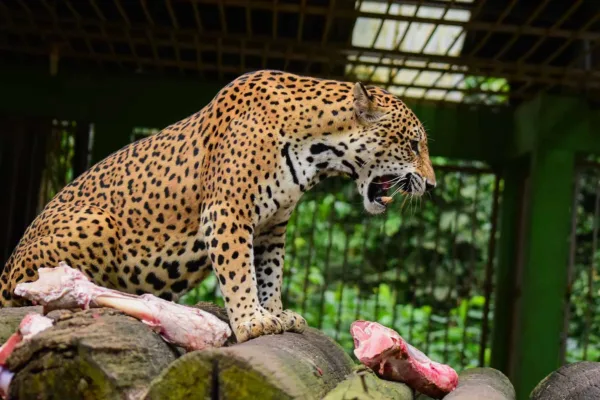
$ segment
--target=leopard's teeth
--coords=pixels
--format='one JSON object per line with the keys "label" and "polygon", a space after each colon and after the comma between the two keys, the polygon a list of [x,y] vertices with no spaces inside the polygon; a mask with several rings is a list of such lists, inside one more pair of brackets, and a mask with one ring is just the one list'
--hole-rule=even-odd
{"label": "leopard's teeth", "polygon": [[393,199],[392,197],[386,196],[381,196],[383,197],[378,197],[376,198],[376,202],[378,202],[380,204],[385,206],[390,203]]}

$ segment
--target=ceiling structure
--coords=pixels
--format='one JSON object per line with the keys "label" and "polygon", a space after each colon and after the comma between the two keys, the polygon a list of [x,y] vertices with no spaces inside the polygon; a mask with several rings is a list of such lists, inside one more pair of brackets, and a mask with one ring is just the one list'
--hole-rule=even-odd
{"label": "ceiling structure", "polygon": [[432,101],[495,105],[514,104],[533,96],[540,91],[574,94],[600,100],[600,2],[592,0],[357,0],[0,0],[0,63],[50,62],[51,70],[64,65],[151,75],[185,75],[226,82],[247,71],[268,68],[337,79],[359,80],[382,86],[403,97]]}

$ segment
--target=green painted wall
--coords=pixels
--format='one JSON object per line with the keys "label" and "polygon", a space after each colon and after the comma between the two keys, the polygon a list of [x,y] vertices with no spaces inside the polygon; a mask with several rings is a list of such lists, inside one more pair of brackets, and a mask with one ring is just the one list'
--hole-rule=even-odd
{"label": "green painted wall", "polygon": [[[523,104],[515,110],[515,132],[512,143],[508,145],[508,158],[530,153],[535,150],[537,146],[560,148],[578,153],[589,153],[600,154],[600,129],[592,129],[600,124],[600,110],[593,110],[585,100],[575,97],[568,97],[548,95],[540,95],[533,100]],[[542,135],[537,135],[537,132],[542,132]]]}
{"label": "green painted wall", "polygon": [[94,153],[92,158],[97,161],[128,143],[133,126],[162,128],[183,118],[199,110],[210,101],[223,85],[190,79],[154,79],[148,76],[88,73],[64,71],[53,77],[38,69],[26,69],[0,68],[0,85],[3,94],[0,98],[0,113],[28,116],[47,116],[95,123]]}
{"label": "green painted wall", "polygon": [[[50,77],[45,71],[38,69],[20,69],[0,67],[0,84],[3,94],[0,98],[0,112],[24,115],[39,115],[89,121],[96,123],[95,161],[129,142],[130,126],[142,126],[162,128],[197,111],[207,104],[224,84],[205,82],[190,78],[169,78],[138,75],[103,74],[99,73],[63,70],[55,77]],[[430,134],[430,153],[434,156],[441,156],[450,158],[489,161],[500,161],[510,141],[513,130],[512,112],[508,109],[493,111],[486,108],[471,109],[466,106],[436,105],[429,103],[409,103]]]}

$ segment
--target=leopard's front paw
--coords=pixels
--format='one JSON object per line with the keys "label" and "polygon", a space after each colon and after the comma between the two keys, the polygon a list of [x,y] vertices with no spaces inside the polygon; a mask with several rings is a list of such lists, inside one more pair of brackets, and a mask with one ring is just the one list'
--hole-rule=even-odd
{"label": "leopard's front paw", "polygon": [[306,320],[302,316],[295,312],[290,310],[285,310],[276,316],[282,321],[285,331],[290,332],[302,333],[305,329],[307,325]]}
{"label": "leopard's front paw", "polygon": [[234,330],[238,344],[260,336],[272,334],[281,334],[284,330],[283,325],[281,320],[272,314],[264,311],[262,313],[258,312],[250,316],[250,318],[238,323]]}

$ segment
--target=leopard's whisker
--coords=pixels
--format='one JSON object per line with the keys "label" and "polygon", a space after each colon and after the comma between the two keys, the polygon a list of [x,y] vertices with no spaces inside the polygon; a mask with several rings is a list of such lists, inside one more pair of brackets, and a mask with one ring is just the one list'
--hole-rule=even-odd
{"label": "leopard's whisker", "polygon": [[373,182],[374,184],[378,184],[382,185],[383,184],[395,182],[393,183],[396,184],[401,180],[404,178],[400,176],[397,177],[388,181],[380,182]]}
{"label": "leopard's whisker", "polygon": [[401,205],[400,210],[403,211],[408,198],[409,197],[405,197]]}

